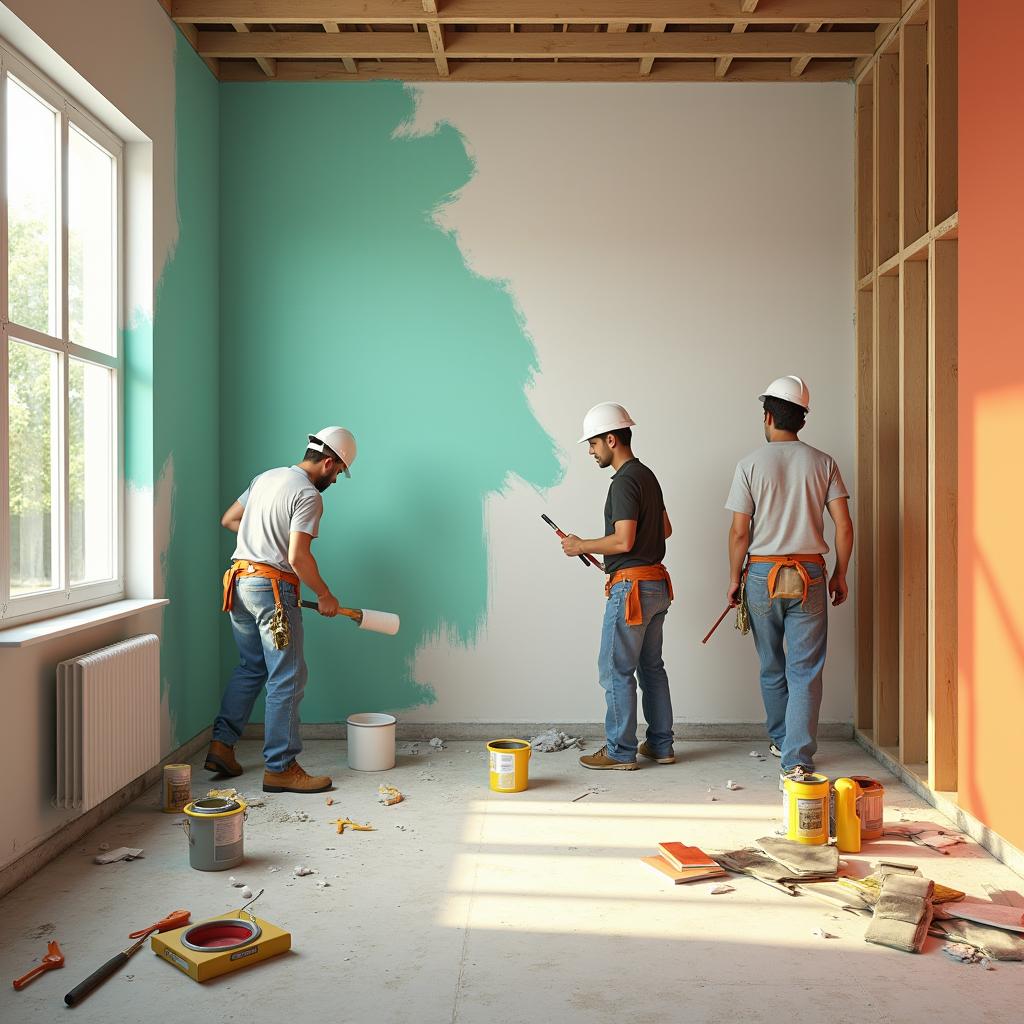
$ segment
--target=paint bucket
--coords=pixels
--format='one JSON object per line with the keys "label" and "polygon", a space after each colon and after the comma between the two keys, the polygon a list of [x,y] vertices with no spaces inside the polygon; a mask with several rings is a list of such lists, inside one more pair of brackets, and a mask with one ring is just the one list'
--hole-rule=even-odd
{"label": "paint bucket", "polygon": [[829,806],[830,790],[828,777],[818,774],[807,774],[800,781],[788,778],[784,780],[783,802],[784,822],[786,826],[786,839],[806,845],[826,845],[829,839]]}
{"label": "paint bucket", "polygon": [[395,764],[395,747],[396,717],[387,714],[377,713],[351,714],[347,720],[348,762],[350,768],[357,771],[374,772],[392,769]]}
{"label": "paint bucket", "polygon": [[192,800],[191,785],[191,764],[168,764],[163,767],[163,804],[162,809],[164,813],[181,813],[186,805]]}
{"label": "paint bucket", "polygon": [[[884,786],[876,780],[865,776],[848,776],[857,787],[856,811],[861,823],[861,841],[880,839],[883,834],[884,802]],[[832,835],[836,835],[835,797],[833,789],[830,804],[830,827]]]}
{"label": "paint bucket", "polygon": [[520,739],[501,739],[488,742],[487,747],[489,754],[489,782],[491,790],[501,793],[514,793],[523,791],[528,788],[528,762],[533,753],[530,743]]}
{"label": "paint bucket", "polygon": [[218,797],[207,797],[187,804],[182,810],[186,816],[184,824],[189,843],[190,867],[204,871],[218,871],[235,867],[244,861],[243,834],[243,823],[246,816],[246,804],[239,799],[229,799]]}

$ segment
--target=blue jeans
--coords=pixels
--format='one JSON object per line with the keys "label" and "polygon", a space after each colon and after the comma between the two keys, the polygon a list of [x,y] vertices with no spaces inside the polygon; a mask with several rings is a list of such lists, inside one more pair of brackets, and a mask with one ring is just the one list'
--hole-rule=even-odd
{"label": "blue jeans", "polygon": [[663,580],[639,581],[643,620],[642,625],[630,626],[625,623],[625,604],[630,588],[638,584],[634,581],[624,581],[613,587],[605,609],[598,666],[600,682],[605,691],[607,708],[605,723],[608,756],[615,760],[629,762],[636,760],[637,701],[636,688],[639,679],[644,715],[648,724],[646,735],[649,746],[656,756],[666,756],[672,752],[673,734],[673,716],[668,678],[662,656],[663,627],[669,604],[667,583]]}
{"label": "blue jeans", "polygon": [[275,648],[269,631],[275,605],[271,579],[266,578],[239,578],[235,584],[234,607],[230,613],[231,625],[240,660],[230,679],[213,727],[213,739],[233,746],[240,737],[260,692],[266,685],[264,759],[268,771],[282,772],[302,749],[299,733],[299,708],[308,675],[303,653],[303,628],[295,586],[284,581],[278,584],[291,632],[290,644],[280,651]]}
{"label": "blue jeans", "polygon": [[760,685],[766,713],[766,727],[771,740],[782,750],[781,765],[784,772],[797,766],[813,768],[817,746],[816,737],[822,693],[822,677],[827,645],[827,587],[822,566],[803,562],[811,579],[819,581],[810,586],[805,604],[798,598],[768,598],[767,578],[772,566],[768,563],[754,563],[750,567],[746,583],[746,596],[754,642],[760,661]]}

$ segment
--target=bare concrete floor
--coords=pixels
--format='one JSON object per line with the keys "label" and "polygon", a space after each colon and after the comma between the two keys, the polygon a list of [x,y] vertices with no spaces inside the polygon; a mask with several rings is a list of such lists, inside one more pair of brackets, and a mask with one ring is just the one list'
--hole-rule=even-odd
{"label": "bare concrete floor", "polygon": [[[678,763],[629,773],[584,771],[573,752],[533,755],[530,790],[517,796],[490,793],[482,743],[453,741],[441,752],[402,753],[393,772],[361,775],[346,768],[342,743],[308,742],[303,766],[335,775],[334,806],[323,796],[267,796],[265,806],[251,809],[245,829],[246,863],[226,873],[192,871],[179,817],[160,814],[155,788],[0,902],[1,1021],[12,1023],[51,1022],[67,1012],[80,1021],[332,1021],[500,1024],[516,1022],[744,1022],[858,1024],[985,1020],[987,1024],[1020,1022],[1024,964],[999,964],[992,972],[947,960],[934,938],[919,957],[864,943],[866,920],[805,898],[790,898],[748,878],[729,879],[736,891],[713,897],[711,881],[674,887],[638,860],[662,840],[676,839],[708,848],[735,848],[772,833],[779,823],[778,761],[750,758],[751,742],[677,743]],[[253,910],[293,933],[292,952],[200,986],[143,947],[128,965],[73,1011],[63,1005],[64,994],[127,943],[126,934],[182,907],[198,921],[239,907],[229,873],[264,893]],[[856,866],[881,856],[916,861],[929,876],[985,899],[984,882],[1019,894],[1024,881],[972,842],[947,856],[906,843],[884,840],[847,859]],[[819,753],[819,769],[829,775],[868,774],[884,781],[888,820],[945,819],[888,775],[853,742],[830,742]],[[18,993],[9,985],[44,954],[50,937],[59,940],[68,962]],[[236,788],[260,797],[260,746],[247,742],[238,749],[247,769]],[[91,863],[100,843],[144,847],[145,859],[102,866]],[[331,821],[341,815],[375,824],[376,832],[337,835]],[[376,802],[380,782],[398,785],[408,800],[391,808]],[[193,764],[194,793],[205,794],[207,774]],[[281,820],[296,809],[309,813],[309,823]],[[293,877],[298,862],[316,869],[313,877]],[[605,790],[571,802],[593,785]],[[816,928],[838,937],[819,939]],[[728,778],[744,788],[729,792]]]}

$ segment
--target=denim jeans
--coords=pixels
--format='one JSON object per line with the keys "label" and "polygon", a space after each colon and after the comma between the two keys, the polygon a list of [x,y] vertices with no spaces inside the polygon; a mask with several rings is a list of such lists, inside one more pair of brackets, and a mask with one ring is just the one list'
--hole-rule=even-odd
{"label": "denim jeans", "polygon": [[784,772],[797,766],[813,768],[827,644],[827,586],[822,566],[804,562],[810,579],[819,581],[810,586],[805,604],[798,598],[768,598],[767,578],[772,566],[768,563],[755,563],[750,566],[746,584],[746,596],[754,642],[760,661],[760,685],[766,713],[766,726],[770,739],[782,750],[781,765]]}
{"label": "denim jeans", "polygon": [[237,579],[230,620],[240,660],[230,679],[213,727],[213,739],[233,746],[240,737],[260,692],[266,685],[264,760],[268,771],[281,772],[293,761],[302,748],[299,732],[299,708],[308,675],[303,653],[303,628],[295,586],[284,581],[278,584],[291,632],[290,644],[280,651],[275,648],[270,633],[270,624],[276,606],[270,578]]}
{"label": "denim jeans", "polygon": [[648,724],[646,735],[649,746],[656,756],[666,756],[672,752],[673,734],[673,716],[668,678],[662,656],[663,628],[669,602],[667,584],[664,580],[639,581],[643,620],[642,625],[630,626],[625,623],[625,604],[630,588],[638,584],[634,581],[624,581],[614,586],[606,603],[598,665],[600,682],[605,691],[607,708],[605,723],[608,756],[615,760],[628,762],[636,760],[637,701],[636,688],[639,679],[644,716]]}

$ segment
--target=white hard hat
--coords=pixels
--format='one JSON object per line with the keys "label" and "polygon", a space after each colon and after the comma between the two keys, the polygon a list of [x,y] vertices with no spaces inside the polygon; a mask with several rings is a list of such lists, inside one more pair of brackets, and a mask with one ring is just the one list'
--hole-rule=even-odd
{"label": "white hard hat", "polygon": [[624,408],[620,404],[605,402],[594,406],[585,414],[583,428],[584,432],[578,443],[585,443],[591,438],[604,435],[615,430],[634,427],[635,423]]}
{"label": "white hard hat", "polygon": [[342,461],[345,467],[344,471],[346,476],[350,477],[349,469],[356,458],[357,451],[356,440],[353,434],[348,430],[339,426],[328,426],[313,434],[308,434],[308,447],[318,451],[323,451],[325,446],[335,453]]}
{"label": "white hard hat", "polygon": [[789,375],[774,379],[757,400],[762,401],[769,396],[778,398],[799,406],[803,408],[805,412],[809,412],[809,391],[805,383],[799,376]]}

